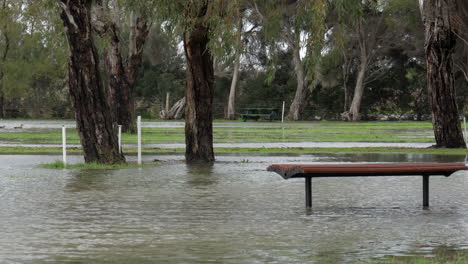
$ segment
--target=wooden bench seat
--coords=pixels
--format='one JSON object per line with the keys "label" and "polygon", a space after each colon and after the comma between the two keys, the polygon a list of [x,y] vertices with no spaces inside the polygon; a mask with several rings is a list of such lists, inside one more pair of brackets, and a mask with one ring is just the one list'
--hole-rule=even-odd
{"label": "wooden bench seat", "polygon": [[468,170],[468,167],[461,163],[370,163],[358,164],[355,163],[351,164],[272,164],[266,170],[276,172],[285,179],[296,178],[305,178],[305,185],[306,207],[312,207],[312,184],[311,179],[317,177],[335,177],[390,176],[422,176],[423,180],[423,207],[429,207],[429,176],[449,176],[457,171],[464,170]]}

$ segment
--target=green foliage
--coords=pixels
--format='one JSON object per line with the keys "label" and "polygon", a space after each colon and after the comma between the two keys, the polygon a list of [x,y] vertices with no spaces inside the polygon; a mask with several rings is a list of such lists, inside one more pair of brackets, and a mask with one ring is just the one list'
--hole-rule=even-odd
{"label": "green foliage", "polygon": [[[182,42],[183,33],[192,29],[195,23],[201,23],[209,27],[211,41],[208,49],[222,67],[222,73],[215,79],[215,117],[221,117],[225,111],[233,60],[236,52],[241,52],[241,76],[239,81],[238,108],[262,106],[280,107],[285,100],[287,109],[294,96],[296,83],[291,50],[298,36],[302,62],[308,77],[307,82],[314,90],[310,94],[304,107],[304,117],[319,116],[326,118],[338,118],[344,107],[344,87],[347,87],[348,96],[352,95],[359,64],[359,45],[357,40],[356,27],[359,23],[370,28],[375,25],[375,13],[384,12],[385,30],[378,33],[382,41],[372,55],[363,103],[367,117],[372,118],[379,114],[408,113],[421,117],[427,113],[424,56],[424,34],[417,1],[397,0],[388,1],[334,0],[305,1],[254,0],[202,0],[198,1],[176,0],[137,1],[109,0],[109,5],[121,23],[122,51],[124,55],[128,52],[130,14],[140,12],[152,23],[136,88],[138,113],[148,117],[156,117],[164,104],[166,93],[171,92],[171,104],[181,98],[184,92],[186,70]],[[0,83],[0,97],[4,97],[6,114],[10,117],[69,117],[73,117],[68,97],[66,66],[67,48],[56,0],[6,0],[6,8],[1,7],[0,3],[0,73],[4,76]],[[463,76],[459,76],[457,92],[463,105],[466,87]],[[1,55],[6,49],[7,39],[11,42],[5,61]],[[238,42],[239,22],[242,22],[242,42]],[[105,49],[105,43],[98,43],[101,49]],[[199,9],[208,3],[206,10]]]}
{"label": "green foliage", "polygon": [[[307,49],[305,59],[304,57],[305,63],[309,69],[315,69],[317,64],[320,63],[321,54],[323,49],[325,40],[324,36],[326,30],[325,25],[325,21],[328,6],[325,0],[320,0],[316,1],[302,1],[297,10],[298,10],[296,17],[296,24],[299,24],[298,30],[304,30],[307,36],[306,43],[306,47]],[[308,70],[308,77],[311,81],[315,79],[315,72],[312,70]]]}
{"label": "green foliage", "polygon": [[293,67],[291,63],[291,52],[284,52],[277,55],[278,64],[274,67],[275,71],[268,73],[260,73],[246,80],[244,84],[240,87],[241,89],[239,100],[239,105],[246,107],[250,106],[255,107],[280,107],[283,101],[291,101],[294,95],[296,84],[295,78],[292,78]]}
{"label": "green foliage", "polygon": [[[49,114],[42,112],[41,104],[55,103],[60,102],[67,103],[66,99],[61,95],[66,74],[66,44],[62,32],[62,26],[58,23],[57,12],[53,9],[46,9],[46,2],[15,1],[7,0],[0,17],[0,50],[5,52],[0,60],[0,71],[4,78],[0,82],[0,91],[7,104],[7,111],[12,108],[17,111],[19,102],[23,103],[22,107],[29,108],[30,113],[47,116]],[[9,104],[14,105],[9,108]]]}

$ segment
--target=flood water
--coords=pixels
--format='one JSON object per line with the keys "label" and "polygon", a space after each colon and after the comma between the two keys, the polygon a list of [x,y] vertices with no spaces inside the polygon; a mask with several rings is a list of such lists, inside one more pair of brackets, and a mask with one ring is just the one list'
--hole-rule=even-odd
{"label": "flood water", "polygon": [[[313,180],[313,210],[306,210],[304,206],[304,184],[302,179],[283,180],[279,175],[264,170],[269,164],[291,162],[386,162],[409,161],[463,162],[465,157],[421,155],[374,155],[364,155],[243,157],[229,156],[219,157],[213,167],[188,167],[179,156],[144,156],[144,161],[161,160],[152,168],[101,171],[40,169],[37,165],[60,159],[60,156],[46,156],[4,155],[0,157],[0,263],[347,263],[387,255],[415,253],[428,254],[432,248],[444,245],[468,249],[468,172],[458,172],[450,177],[431,177],[431,210],[422,210],[421,177],[335,178]],[[81,161],[79,156],[70,156],[72,162]]]}

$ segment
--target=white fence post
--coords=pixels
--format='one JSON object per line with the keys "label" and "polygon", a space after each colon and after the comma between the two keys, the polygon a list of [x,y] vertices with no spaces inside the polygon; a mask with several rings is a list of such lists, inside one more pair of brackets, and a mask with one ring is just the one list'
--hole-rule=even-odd
{"label": "white fence post", "polygon": [[142,164],[142,160],[141,151],[142,151],[141,146],[141,116],[138,116],[137,119],[137,129],[138,151],[138,164],[140,165]]}
{"label": "white fence post", "polygon": [[63,161],[65,167],[67,163],[66,143],[66,128],[64,124],[62,127],[62,137],[63,157]]}
{"label": "white fence post", "polygon": [[120,142],[122,142],[121,138],[122,140],[122,125],[118,125],[118,143],[119,153],[122,153],[122,143]]}
{"label": "white fence post", "polygon": [[284,122],[284,118],[285,106],[285,101],[283,101],[282,110],[282,117],[281,122],[283,123]]}

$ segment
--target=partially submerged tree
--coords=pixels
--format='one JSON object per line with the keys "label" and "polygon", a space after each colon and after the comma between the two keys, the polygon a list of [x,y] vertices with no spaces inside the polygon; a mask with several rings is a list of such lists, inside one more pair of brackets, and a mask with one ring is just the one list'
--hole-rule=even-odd
{"label": "partially submerged tree", "polygon": [[458,148],[466,147],[463,137],[456,101],[456,94],[454,85],[453,66],[453,55],[457,39],[456,34],[464,28],[456,22],[464,22],[457,13],[461,10],[465,10],[466,4],[462,1],[436,0],[420,0],[421,7],[425,29],[425,41],[427,72],[429,95],[429,99],[432,115],[432,121],[436,143],[435,147]]}
{"label": "partially submerged tree", "polygon": [[186,102],[185,122],[186,150],[185,156],[188,163],[201,162],[214,162],[213,139],[213,128],[212,124],[213,118],[212,114],[214,74],[213,69],[213,58],[208,47],[210,40],[210,26],[208,23],[208,18],[214,11],[214,0],[208,0],[199,5],[191,3],[187,5],[186,14],[190,19],[194,21],[192,27],[184,33],[184,47],[187,63],[187,81],[185,94]]}
{"label": "partially submerged tree", "polygon": [[212,53],[221,52],[230,44],[224,36],[232,34],[228,29],[232,24],[229,20],[233,18],[232,14],[236,7],[237,1],[213,0],[190,1],[178,0],[165,0],[157,3],[158,7],[168,20],[177,25],[183,32],[184,49],[187,63],[187,77],[185,93],[186,106],[185,117],[185,130],[186,150],[185,155],[187,163],[210,163],[214,161],[213,140],[213,94],[214,74]]}
{"label": "partially submerged tree", "polygon": [[116,132],[112,124],[112,118],[104,87],[103,86],[99,70],[99,58],[94,41],[93,31],[91,23],[91,12],[92,0],[77,0],[73,1],[63,0],[59,0],[59,4],[61,9],[61,18],[65,27],[65,31],[69,46],[68,73],[68,83],[72,103],[74,107],[78,133],[80,137],[80,141],[83,148],[85,162],[92,162],[112,164],[125,162],[124,156],[120,153],[118,148]]}

